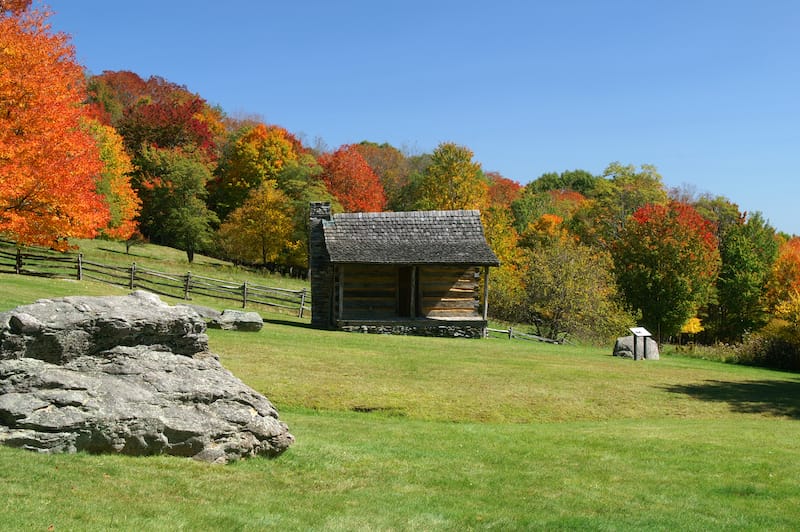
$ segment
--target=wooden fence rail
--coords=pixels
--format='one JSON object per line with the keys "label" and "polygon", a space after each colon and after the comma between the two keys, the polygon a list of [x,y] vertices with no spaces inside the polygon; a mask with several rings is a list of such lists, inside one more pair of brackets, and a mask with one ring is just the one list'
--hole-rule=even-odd
{"label": "wooden fence rail", "polygon": [[10,273],[82,280],[87,279],[125,287],[131,289],[143,289],[162,295],[189,300],[195,295],[237,302],[244,308],[249,304],[256,304],[295,312],[302,318],[310,303],[306,289],[293,290],[264,286],[246,281],[242,282],[216,279],[187,272],[183,275],[166,273],[141,267],[133,261],[129,267],[113,266],[86,260],[79,254],[64,254],[48,251],[24,251],[13,244],[0,241],[0,273]]}
{"label": "wooden fence rail", "polygon": [[508,330],[500,329],[487,328],[487,332],[492,332],[507,335],[509,339],[520,338],[518,339],[533,340],[547,343],[558,344],[564,343],[563,339],[558,340],[530,334],[523,333],[516,331],[510,326]]}

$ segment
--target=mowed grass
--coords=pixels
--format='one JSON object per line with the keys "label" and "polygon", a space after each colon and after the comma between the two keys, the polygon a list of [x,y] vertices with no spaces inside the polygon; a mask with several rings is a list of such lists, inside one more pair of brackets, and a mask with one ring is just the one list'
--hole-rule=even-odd
{"label": "mowed grass", "polygon": [[[0,447],[0,529],[17,530],[541,530],[794,530],[800,522],[800,377],[792,374],[671,356],[654,363],[611,358],[609,348],[559,346],[503,339],[471,340],[377,336],[314,330],[305,321],[265,313],[267,323],[260,333],[210,331],[211,346],[227,368],[273,401],[298,441],[277,460],[252,459],[225,466],[213,466],[179,458],[38,454]],[[111,287],[82,283],[0,276],[0,310],[49,294],[101,293]]]}

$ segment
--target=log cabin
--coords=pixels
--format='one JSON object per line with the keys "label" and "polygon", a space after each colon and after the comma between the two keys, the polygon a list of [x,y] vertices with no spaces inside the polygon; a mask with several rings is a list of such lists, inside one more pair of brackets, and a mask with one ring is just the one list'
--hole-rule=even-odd
{"label": "log cabin", "polygon": [[312,326],[353,331],[434,336],[484,337],[487,326],[489,268],[500,263],[486,241],[478,210],[359,213],[332,214],[328,202],[311,203],[311,217],[309,241],[309,263],[311,275],[312,310]]}

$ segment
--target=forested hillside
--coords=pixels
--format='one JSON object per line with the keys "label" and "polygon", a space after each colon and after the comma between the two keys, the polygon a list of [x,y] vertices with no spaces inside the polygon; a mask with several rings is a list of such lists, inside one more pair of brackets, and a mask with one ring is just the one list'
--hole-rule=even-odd
{"label": "forested hillside", "polygon": [[255,117],[232,116],[178,83],[158,77],[143,78],[128,70],[88,74],[77,62],[68,36],[49,32],[46,13],[30,9],[30,0],[0,1],[0,235],[21,245],[37,244],[65,250],[75,238],[142,239],[184,250],[190,260],[198,251],[246,264],[306,268],[308,202],[331,201],[335,212],[447,209],[480,209],[490,243],[503,264],[491,275],[491,311],[495,318],[531,324],[545,337],[577,336],[588,340],[612,338],[634,322],[645,326],[662,339],[757,344],[761,358],[783,367],[797,364],[800,327],[800,240],[771,227],[760,213],[744,213],[726,197],[667,189],[656,167],[611,162],[599,176],[578,168],[535,176],[524,186],[482,166],[468,147],[444,141],[430,153],[410,153],[384,143],[368,141],[331,148],[318,141],[311,145],[284,127]]}

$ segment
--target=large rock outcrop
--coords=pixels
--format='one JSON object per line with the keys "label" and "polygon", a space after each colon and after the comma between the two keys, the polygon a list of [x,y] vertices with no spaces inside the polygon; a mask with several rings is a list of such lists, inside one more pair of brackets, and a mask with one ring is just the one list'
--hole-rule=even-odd
{"label": "large rock outcrop", "polygon": [[269,400],[247,386],[220,365],[217,356],[209,351],[205,321],[189,306],[169,306],[154,295],[139,291],[127,296],[95,297],[71,297],[40,301],[0,314],[0,443],[45,452],[112,452],[137,455],[165,453],[221,463],[250,456],[279,456],[294,440]]}

